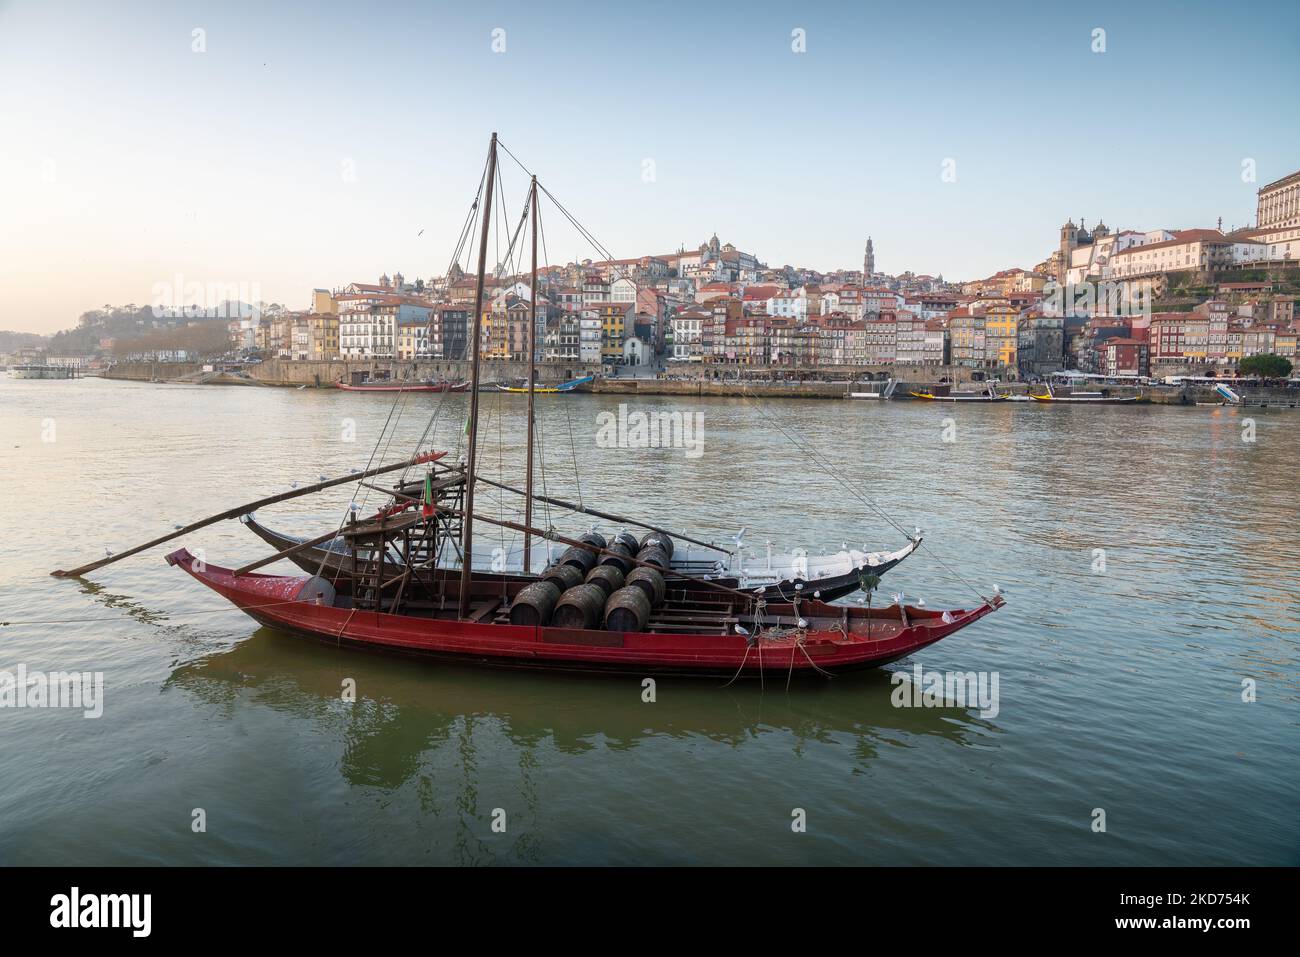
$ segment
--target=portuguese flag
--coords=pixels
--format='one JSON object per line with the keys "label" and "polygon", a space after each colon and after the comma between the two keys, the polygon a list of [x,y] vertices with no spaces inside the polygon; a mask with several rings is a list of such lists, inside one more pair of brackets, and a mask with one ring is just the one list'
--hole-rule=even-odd
{"label": "portuguese flag", "polygon": [[434,514],[434,506],[432,482],[432,472],[427,472],[422,499],[422,516],[425,518],[431,518]]}

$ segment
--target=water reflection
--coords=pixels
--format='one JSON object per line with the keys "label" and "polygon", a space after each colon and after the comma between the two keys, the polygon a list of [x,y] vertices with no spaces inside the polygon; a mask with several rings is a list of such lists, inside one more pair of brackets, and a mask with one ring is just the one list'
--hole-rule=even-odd
{"label": "water reflection", "polygon": [[[396,789],[422,773],[429,752],[453,749],[468,776],[477,758],[476,731],[488,724],[520,751],[521,768],[535,765],[536,750],[544,745],[575,756],[599,748],[628,752],[654,739],[687,740],[698,737],[739,749],[756,738],[785,738],[794,755],[811,743],[841,743],[854,755],[855,771],[865,771],[882,747],[908,746],[911,737],[936,737],[961,746],[975,745],[996,727],[967,708],[894,708],[888,671],[838,677],[823,686],[804,684],[787,696],[780,682],[770,682],[765,692],[755,681],[721,690],[716,680],[660,679],[655,704],[643,703],[639,678],[594,678],[493,671],[334,650],[262,628],[228,651],[199,658],[175,668],[163,690],[181,689],[233,718],[237,709],[255,704],[310,720],[318,731],[333,731],[342,743],[341,773],[350,785]],[[358,701],[350,706],[341,700],[344,679],[356,681]]]}

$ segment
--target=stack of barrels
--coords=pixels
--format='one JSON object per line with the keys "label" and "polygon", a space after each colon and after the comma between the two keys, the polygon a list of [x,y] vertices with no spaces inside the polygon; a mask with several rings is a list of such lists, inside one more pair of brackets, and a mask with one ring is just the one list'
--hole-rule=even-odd
{"label": "stack of barrels", "polygon": [[537,581],[518,591],[510,608],[512,624],[579,629],[604,629],[622,632],[644,631],[653,610],[663,603],[666,592],[664,573],[670,568],[673,543],[670,537],[652,532],[639,539],[627,532],[621,532],[611,541],[592,531],[579,539],[600,551],[574,546],[564,552],[557,563],[548,568]]}

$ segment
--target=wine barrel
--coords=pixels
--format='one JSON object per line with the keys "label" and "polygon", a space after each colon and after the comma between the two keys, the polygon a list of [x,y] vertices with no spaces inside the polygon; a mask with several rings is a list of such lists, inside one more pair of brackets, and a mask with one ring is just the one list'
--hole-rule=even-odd
{"label": "wine barrel", "polygon": [[614,544],[622,544],[626,546],[629,555],[634,555],[639,551],[641,546],[636,536],[626,531],[621,531],[613,540]]}
{"label": "wine barrel", "polygon": [[560,564],[570,565],[579,569],[583,576],[595,566],[597,559],[596,553],[584,548],[574,546],[567,549],[560,557]]}
{"label": "wine barrel", "polygon": [[597,549],[603,549],[607,547],[607,542],[603,535],[593,531],[590,531],[580,536],[578,540],[584,542],[594,545]]}
{"label": "wine barrel", "polygon": [[596,584],[604,590],[607,596],[611,594],[624,586],[624,573],[618,567],[611,565],[598,565],[589,572],[586,578],[586,582]]}
{"label": "wine barrel", "polygon": [[[336,598],[336,590],[333,584],[326,579],[318,576],[312,576],[298,590],[296,600],[332,607]],[[623,580],[620,579],[620,587]]]}
{"label": "wine barrel", "polygon": [[579,568],[565,564],[551,566],[543,573],[542,580],[553,582],[561,592],[583,583],[585,573]]}
{"label": "wine barrel", "polygon": [[603,566],[612,566],[617,568],[625,574],[635,566],[631,560],[638,550],[628,547],[623,541],[616,541],[608,548],[613,554],[600,555],[599,564]]}
{"label": "wine barrel", "polygon": [[605,603],[604,616],[605,627],[610,631],[629,632],[637,632],[644,631],[650,617],[651,607],[649,599],[641,588],[634,586],[627,586],[614,591]]}
{"label": "wine barrel", "polygon": [[665,551],[668,556],[672,556],[674,549],[673,541],[669,536],[656,532],[651,532],[643,536],[639,543],[641,549],[652,546],[660,548]]}
{"label": "wine barrel", "polygon": [[670,557],[667,551],[657,546],[646,546],[639,550],[636,556],[637,561],[657,566],[666,571],[670,566]]}
{"label": "wine barrel", "polygon": [[540,580],[527,585],[516,594],[510,608],[510,622],[516,625],[547,625],[561,594],[561,590],[552,580]]}
{"label": "wine barrel", "polygon": [[552,625],[559,628],[580,629],[594,629],[600,622],[606,599],[604,590],[599,585],[584,583],[568,589],[561,595],[552,615]]}
{"label": "wine barrel", "polygon": [[625,587],[637,587],[644,591],[651,604],[652,608],[657,607],[663,602],[666,592],[666,585],[663,577],[656,569],[644,567],[637,567],[626,576]]}

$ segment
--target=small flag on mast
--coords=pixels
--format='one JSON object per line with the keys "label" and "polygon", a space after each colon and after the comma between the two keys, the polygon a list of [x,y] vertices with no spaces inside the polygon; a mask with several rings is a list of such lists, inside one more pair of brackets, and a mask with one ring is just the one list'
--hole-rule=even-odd
{"label": "small flag on mast", "polygon": [[422,500],[422,516],[425,518],[431,518],[434,514],[433,490],[432,485],[432,472],[427,472]]}

